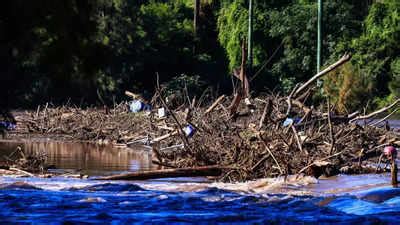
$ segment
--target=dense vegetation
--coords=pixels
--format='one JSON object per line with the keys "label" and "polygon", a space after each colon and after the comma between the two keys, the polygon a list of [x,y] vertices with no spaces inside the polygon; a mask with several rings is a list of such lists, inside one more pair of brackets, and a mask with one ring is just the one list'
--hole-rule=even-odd
{"label": "dense vegetation", "polygon": [[[141,92],[151,91],[155,84],[156,72],[160,75],[161,82],[169,82],[171,86],[180,87],[182,79],[194,85],[209,85],[221,91],[228,90],[231,85],[230,76],[232,69],[240,65],[240,42],[247,39],[248,0],[202,0],[197,31],[193,27],[193,9],[195,0],[64,0],[56,1],[50,0],[30,1],[16,0],[4,2],[0,10],[0,81],[2,85],[0,94],[3,105],[18,107],[27,107],[46,102],[62,103],[109,104],[120,97],[125,89]],[[400,96],[400,0],[333,0],[324,2],[324,25],[323,61],[326,66],[345,52],[351,52],[353,56],[352,62],[329,76],[324,81],[324,93],[328,93],[337,104],[340,111],[348,111],[358,106],[368,104],[373,108]],[[254,0],[254,65],[249,76],[258,74],[251,84],[253,92],[259,92],[267,89],[286,92],[296,83],[304,80],[316,73],[317,0]]]}

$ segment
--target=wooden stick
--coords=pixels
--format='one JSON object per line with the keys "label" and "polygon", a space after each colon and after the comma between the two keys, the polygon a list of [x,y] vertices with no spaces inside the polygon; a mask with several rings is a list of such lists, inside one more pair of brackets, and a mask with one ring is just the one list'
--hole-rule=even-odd
{"label": "wooden stick", "polygon": [[331,141],[330,146],[329,155],[331,155],[334,149],[335,141],[335,139],[333,133],[333,128],[331,120],[331,116],[330,103],[329,96],[327,99],[327,112],[329,129],[329,133]]}
{"label": "wooden stick", "polygon": [[173,111],[171,110],[170,109],[164,100],[162,94],[161,95],[161,90],[159,84],[159,77],[157,73],[157,87],[156,91],[158,92],[159,99],[161,102],[163,106],[171,116],[177,125],[179,129],[178,130],[181,138],[184,142],[185,143],[185,147],[189,148],[189,150],[191,150],[190,147],[188,137],[187,139],[185,132],[184,134],[183,128],[181,124],[178,120]]}
{"label": "wooden stick", "polygon": [[256,163],[256,164],[252,166],[251,170],[253,171],[263,162],[269,157],[270,157],[270,154],[269,154],[267,155],[266,155]]}
{"label": "wooden stick", "polygon": [[374,126],[375,126],[382,122],[386,120],[400,109],[400,108],[396,108],[393,112],[390,113],[386,116],[380,120],[369,125]]}
{"label": "wooden stick", "polygon": [[235,115],[238,107],[239,107],[240,102],[242,98],[242,94],[240,88],[237,93],[234,96],[234,98],[230,106],[229,105],[230,115],[231,117]]}
{"label": "wooden stick", "polygon": [[12,167],[10,167],[9,170],[14,171],[16,171],[22,173],[31,177],[34,177],[35,175],[26,171],[16,168]]}
{"label": "wooden stick", "polygon": [[297,96],[304,90],[308,87],[314,82],[318,79],[322,77],[328,73],[332,71],[338,67],[342,65],[351,59],[351,56],[348,54],[343,55],[338,61],[328,67],[322,71],[315,75],[300,87],[295,91],[294,96],[295,97]]}
{"label": "wooden stick", "polygon": [[397,105],[400,101],[400,99],[397,99],[396,101],[389,105],[378,110],[367,115],[361,116],[359,116],[349,121],[350,123],[354,122],[358,120],[361,120],[368,119],[375,116],[388,110]]}
{"label": "wooden stick", "polygon": [[[279,170],[282,175],[283,173],[283,172],[280,165],[279,164],[271,150],[268,146],[266,142],[259,133],[258,137],[261,141],[262,140],[263,145],[266,149],[270,155],[273,159]],[[256,166],[253,166],[253,171],[254,169]],[[262,162],[258,162],[260,163]],[[259,163],[256,164],[257,165]]]}
{"label": "wooden stick", "polygon": [[302,117],[298,123],[298,124],[302,124],[311,114],[312,113],[312,109],[310,109],[306,111],[303,117]]}
{"label": "wooden stick", "polygon": [[393,187],[397,187],[398,185],[398,170],[396,162],[396,161],[392,156],[391,163],[391,183]]}
{"label": "wooden stick", "polygon": [[302,94],[296,97],[296,100],[303,102],[305,102],[311,94],[314,88],[315,89],[314,87],[313,87],[311,88],[310,88]]}
{"label": "wooden stick", "polygon": [[228,168],[217,166],[207,166],[203,167],[185,168],[170,169],[158,170],[148,171],[132,172],[123,174],[107,176],[103,177],[95,178],[95,180],[142,180],[162,178],[185,177],[211,176],[219,176],[222,174],[223,170]]}
{"label": "wooden stick", "polygon": [[194,96],[191,102],[191,106],[189,106],[193,109],[195,107],[196,101],[196,96]]}
{"label": "wooden stick", "polygon": [[167,147],[161,148],[159,151],[163,152],[171,150],[171,149],[184,148],[184,145],[182,144],[178,144],[176,145],[175,145]]}
{"label": "wooden stick", "polygon": [[300,84],[296,84],[289,96],[288,96],[286,101],[288,105],[287,111],[286,112],[286,116],[290,116],[289,115],[291,111],[292,105],[292,98],[294,94],[294,93],[297,89],[299,85]]}
{"label": "wooden stick", "polygon": [[175,129],[171,127],[169,127],[166,125],[162,126],[156,126],[160,129],[169,130],[170,131],[174,131]]}
{"label": "wooden stick", "polygon": [[145,103],[147,103],[147,102],[144,98],[137,94],[135,94],[129,91],[125,91],[125,95],[126,95],[133,98],[133,99],[137,99]]}
{"label": "wooden stick", "polygon": [[267,115],[267,113],[269,117],[270,112],[271,114],[272,108],[271,109],[272,100],[270,99],[269,98],[265,105],[262,116],[261,117],[259,123],[259,130],[261,129],[263,125]]}
{"label": "wooden stick", "polygon": [[229,107],[230,111],[230,115],[231,117],[235,115],[240,103],[243,97],[245,98],[249,97],[249,83],[247,78],[245,69],[246,65],[247,56],[246,55],[245,45],[245,41],[243,41],[241,51],[242,49],[242,58],[241,62],[240,73],[239,74],[235,73],[233,74],[241,80],[241,88],[235,93],[234,98],[230,106]]}
{"label": "wooden stick", "polygon": [[[292,125],[291,124],[291,129],[293,132],[294,136],[296,140],[296,142],[300,151],[303,152],[302,144],[298,135],[297,132],[296,128]],[[308,154],[308,152],[305,153]]]}
{"label": "wooden stick", "polygon": [[225,99],[225,95],[221,95],[211,106],[207,109],[203,115],[204,116],[214,110],[214,108],[218,106],[221,101]]}
{"label": "wooden stick", "polygon": [[177,130],[176,130],[172,132],[156,138],[152,140],[152,143],[155,143],[166,139],[179,133],[178,132]]}
{"label": "wooden stick", "polygon": [[348,119],[352,119],[359,115],[361,113],[358,111],[356,111],[352,113],[347,115],[347,117]]}
{"label": "wooden stick", "polygon": [[301,102],[295,99],[291,99],[291,103],[296,106],[300,108],[301,109],[306,113],[311,110],[310,108],[306,106]]}

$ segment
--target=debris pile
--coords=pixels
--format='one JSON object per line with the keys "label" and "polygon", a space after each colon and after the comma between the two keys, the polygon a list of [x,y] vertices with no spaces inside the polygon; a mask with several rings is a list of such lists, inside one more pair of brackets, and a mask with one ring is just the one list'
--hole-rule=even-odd
{"label": "debris pile", "polygon": [[[400,134],[368,125],[362,126],[356,122],[372,118],[390,109],[398,104],[400,99],[389,106],[367,115],[360,115],[359,111],[346,115],[335,115],[328,98],[326,104],[316,107],[306,105],[307,99],[312,92],[312,85],[314,81],[348,60],[349,56],[344,57],[302,85],[296,86],[289,96],[269,95],[251,100],[246,98],[247,78],[243,78],[243,69],[238,77],[242,81],[242,85],[232,98],[221,96],[209,107],[195,108],[188,102],[186,110],[176,111],[168,110],[171,115],[170,121],[166,122],[172,128],[169,134],[179,135],[180,139],[171,140],[167,134],[155,139],[158,141],[152,145],[159,164],[172,167],[196,167],[218,165],[226,169],[221,179],[227,181],[241,181],[264,177],[285,176],[291,174],[304,173],[318,177],[322,175],[330,176],[340,173],[355,173],[378,172],[381,163],[383,146],[400,144]],[[190,138],[183,132],[179,132],[185,125],[190,125],[196,129],[197,134]],[[172,149],[164,146],[181,146],[176,142],[183,143],[184,147]],[[162,107],[169,108],[159,97]],[[373,163],[379,167],[372,167]]]}
{"label": "debris pile", "polygon": [[231,97],[222,95],[209,105],[196,104],[196,99],[191,99],[185,96],[185,103],[178,107],[172,108],[165,100],[163,88],[158,85],[155,95],[151,101],[146,102],[130,92],[126,93],[142,103],[139,108],[136,100],[133,104],[123,103],[110,110],[84,110],[64,107],[39,110],[23,120],[30,132],[41,132],[45,134],[59,134],[68,135],[72,138],[84,140],[108,140],[117,145],[127,145],[144,144],[150,146],[154,154],[154,162],[167,167],[179,168],[198,167],[220,167],[224,171],[219,179],[226,181],[240,181],[266,177],[284,176],[303,173],[318,177],[322,175],[330,176],[340,173],[361,173],[382,171],[379,166],[383,163],[382,150],[387,145],[400,145],[400,137],[398,133],[360,122],[370,119],[397,106],[400,100],[375,112],[365,115],[356,112],[346,115],[336,115],[333,109],[334,105],[328,100],[317,107],[308,104],[308,100],[315,89],[312,85],[323,76],[349,60],[351,58],[346,55],[337,62],[318,74],[302,85],[297,85],[288,96],[270,94],[256,98],[250,98],[248,81],[243,68],[235,76],[242,82]]}
{"label": "debris pile", "polygon": [[24,176],[32,176],[30,177],[36,176],[32,173],[38,174],[38,173],[42,174],[50,167],[46,163],[47,155],[43,152],[37,152],[30,154],[25,154],[21,147],[17,147],[17,149],[7,156],[3,156],[6,161],[0,167],[1,171],[0,174],[11,174],[16,173],[20,174]]}
{"label": "debris pile", "polygon": [[146,127],[144,125],[147,121],[145,113],[138,113],[136,114],[128,112],[127,103],[124,102],[111,109],[106,108],[102,109],[90,108],[85,110],[75,107],[69,107],[65,106],[59,107],[48,107],[47,105],[42,109],[38,108],[37,112],[26,112],[16,117],[19,125],[19,130],[15,132],[10,132],[10,136],[14,135],[21,136],[21,134],[26,137],[35,136],[41,137],[48,136],[65,140],[82,140],[95,141],[106,144],[111,140],[129,140],[145,133]]}

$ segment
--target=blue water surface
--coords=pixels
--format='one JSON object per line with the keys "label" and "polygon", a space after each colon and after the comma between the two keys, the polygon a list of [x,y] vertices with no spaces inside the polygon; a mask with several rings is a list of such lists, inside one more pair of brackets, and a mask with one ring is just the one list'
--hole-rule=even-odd
{"label": "blue water surface", "polygon": [[[200,191],[189,191],[173,192],[144,189],[142,185],[131,183],[88,183],[82,186],[67,187],[56,190],[46,189],[46,185],[37,185],[33,183],[16,181],[0,185],[0,224],[399,224],[400,218],[400,197],[396,189],[389,188],[370,191],[372,198],[367,191],[360,196],[344,195],[326,197],[304,196],[295,196],[283,194],[246,194],[227,191],[215,188],[207,188]],[[388,198],[382,198],[378,201],[374,200],[373,194],[384,195]]]}

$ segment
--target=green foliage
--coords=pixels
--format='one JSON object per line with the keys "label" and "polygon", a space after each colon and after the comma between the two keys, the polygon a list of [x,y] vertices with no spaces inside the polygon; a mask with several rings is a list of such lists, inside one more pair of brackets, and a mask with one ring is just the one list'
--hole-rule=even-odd
{"label": "green foliage", "polygon": [[[74,102],[103,103],[122,95],[125,88],[138,92],[145,90],[151,91],[155,84],[155,73],[159,72],[161,83],[167,83],[170,88],[181,88],[182,80],[196,92],[201,92],[194,86],[203,87],[200,80],[226,91],[231,85],[228,73],[241,64],[241,42],[247,40],[248,18],[248,0],[202,0],[201,4],[198,33],[195,40],[193,26],[193,10],[194,0],[109,0],[79,0],[61,1],[43,0],[38,4],[32,1],[15,0],[5,2],[0,10],[0,82],[7,85],[0,90],[1,104],[10,104],[10,102],[35,104],[49,101],[60,103],[70,100]],[[339,111],[350,110],[365,103],[365,99],[375,98],[376,105],[386,103],[400,96],[400,2],[396,0],[373,1],[367,0],[324,1],[323,60],[325,65],[335,62],[344,52],[352,52],[353,63],[330,75],[326,80],[325,90],[339,104]],[[272,0],[268,1],[254,1],[254,68],[248,73],[252,75],[261,68],[260,74],[251,84],[252,92],[267,88],[288,93],[296,83],[305,81],[316,72],[317,0]],[[175,76],[179,74],[196,74],[196,76]],[[272,60],[263,67],[268,58]]]}
{"label": "green foliage", "polygon": [[[378,107],[382,107],[388,105],[392,103],[399,98],[400,98],[400,58],[398,57],[392,61],[391,64],[390,70],[391,80],[388,85],[390,92],[390,94],[386,96],[379,98],[375,98],[375,102]],[[396,114],[399,115],[398,111]]]}
{"label": "green foliage", "polygon": [[111,61],[106,70],[121,85],[120,88],[141,89],[144,87],[149,88],[154,84],[154,80],[145,78],[155,78],[155,72],[168,73],[168,68],[177,68],[180,63],[183,67],[191,62],[192,32],[193,34],[191,23],[189,19],[191,11],[182,3],[173,2],[169,3],[150,1],[150,3],[133,5],[129,2],[125,2],[112,14],[112,18],[106,18],[102,34],[109,39],[109,46],[111,54]]}
{"label": "green foliage", "polygon": [[229,68],[232,69],[240,65],[241,59],[241,42],[246,39],[247,35],[247,31],[248,13],[244,0],[235,0],[231,2],[229,1],[224,2],[219,13],[218,22],[218,38],[221,44],[226,51],[229,61]]}
{"label": "green foliage", "polygon": [[389,88],[391,92],[395,97],[399,98],[400,96],[400,57],[397,57],[396,59],[392,61],[391,66],[391,73],[392,79],[390,83],[389,84]]}
{"label": "green foliage", "polygon": [[182,92],[183,90],[187,90],[189,97],[198,96],[200,96],[202,91],[205,84],[205,82],[201,80],[200,76],[196,75],[192,76],[189,76],[185,74],[180,74],[182,75],[178,76],[163,84],[162,85],[165,89],[165,94],[168,96],[175,94],[178,92]]}
{"label": "green foliage", "polygon": [[[229,62],[229,68],[232,69],[241,65],[241,44],[243,40],[247,42],[248,30],[248,0],[223,0],[219,11],[218,22],[218,40],[225,49]],[[254,56],[254,65],[256,66],[261,64],[272,50],[271,51],[271,46],[275,46],[279,44],[272,38],[268,34],[271,24],[269,16],[272,12],[279,11],[293,1],[287,0],[282,0],[280,1],[255,1],[254,12],[254,32],[253,36],[254,42],[253,46]]]}
{"label": "green foliage", "polygon": [[324,80],[324,90],[327,94],[333,101],[336,106],[336,110],[341,113],[350,113],[356,110],[362,105],[366,106],[371,97],[371,82],[368,78],[363,75],[359,69],[348,63],[339,69],[330,73]]}
{"label": "green foliage", "polygon": [[[314,3],[305,3],[301,4],[294,4],[281,11],[274,11],[271,15],[270,19],[271,23],[270,33],[271,37],[283,40],[283,50],[279,58],[274,64],[271,69],[272,75],[285,79],[294,78],[295,83],[305,80],[309,77],[316,73],[316,51],[317,29],[317,5]],[[329,1],[324,4],[324,13],[330,17],[325,17],[324,23],[326,24],[323,31],[324,38],[323,49],[323,60],[328,64],[327,58],[332,55],[335,50],[337,44],[342,40],[346,40],[353,36],[358,29],[358,25],[351,13],[352,9],[350,5],[339,1]]]}
{"label": "green foliage", "polygon": [[[275,88],[277,85],[281,90],[286,91],[292,89],[293,85],[308,78],[316,72],[317,5],[314,1],[302,1],[295,3],[292,1],[276,1],[271,2],[257,2],[255,11],[254,42],[254,65],[259,68],[267,58],[268,59],[282,43],[282,47],[277,52],[272,61],[267,68],[259,78],[260,83],[266,83],[269,88]],[[240,65],[241,56],[240,41],[247,38],[247,22],[248,18],[247,5],[247,1],[241,0],[223,1],[220,11],[218,20],[219,38],[220,43],[225,49],[229,60],[229,64],[231,69]],[[332,55],[338,43],[343,40],[347,40],[354,36],[361,27],[352,13],[352,9],[351,5],[340,1],[330,1],[324,4],[324,11],[328,16],[323,23],[326,23],[324,34],[324,52],[323,56],[326,60]]]}
{"label": "green foliage", "polygon": [[[184,0],[165,1],[161,0],[145,0],[131,1],[121,0],[103,1],[75,0],[58,3],[51,1],[44,1],[40,4],[16,0],[3,7],[0,19],[0,30],[7,36],[0,40],[2,63],[6,76],[1,78],[2,82],[14,85],[1,94],[6,99],[12,96],[18,96],[18,101],[34,103],[50,101],[57,103],[66,101],[95,103],[99,95],[106,100],[110,100],[127,89],[138,91],[145,89],[151,90],[154,86],[156,72],[160,73],[162,82],[180,73],[203,74],[214,71],[211,76],[224,69],[224,63],[216,63],[220,56],[220,48],[205,48],[209,46],[215,47],[216,39],[208,39],[203,48],[197,50],[197,54],[193,54],[194,43],[192,22],[193,16],[190,1]],[[203,11],[202,16],[209,17],[203,23],[212,23],[214,11]],[[206,32],[201,31],[206,35],[213,37],[213,30]],[[203,2],[203,6],[206,10],[209,2]],[[15,54],[10,60],[10,53]],[[16,94],[7,93],[15,90]]]}
{"label": "green foliage", "polygon": [[397,62],[400,51],[400,2],[388,0],[388,1],[377,2],[372,5],[364,22],[364,30],[360,36],[350,41],[346,41],[340,45],[337,51],[342,52],[351,50],[353,54],[352,63],[360,68],[363,75],[368,79],[370,88],[370,96],[374,96],[376,105],[380,106],[393,100],[398,94],[398,88],[396,87],[397,71]]}

